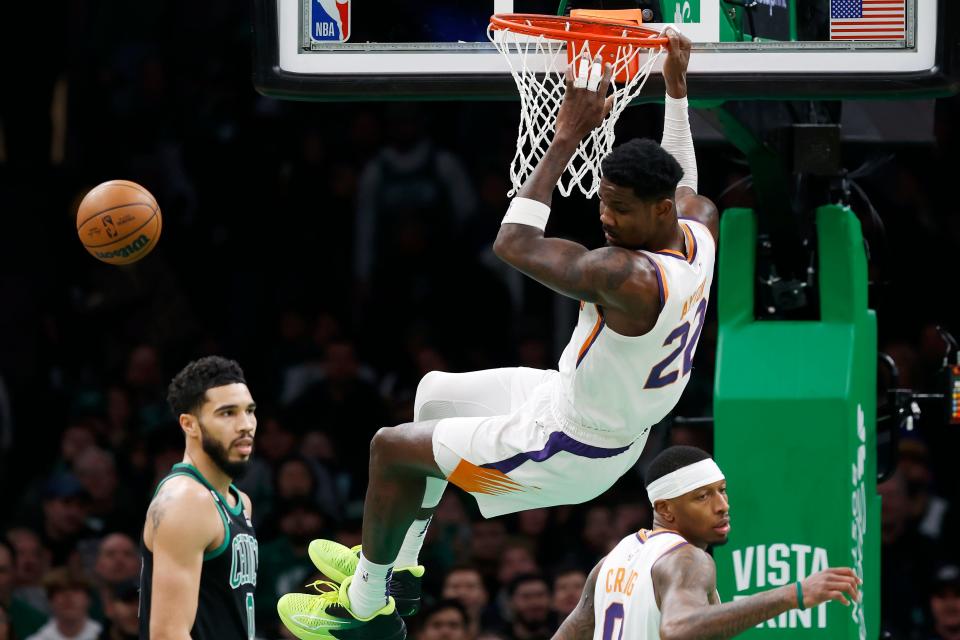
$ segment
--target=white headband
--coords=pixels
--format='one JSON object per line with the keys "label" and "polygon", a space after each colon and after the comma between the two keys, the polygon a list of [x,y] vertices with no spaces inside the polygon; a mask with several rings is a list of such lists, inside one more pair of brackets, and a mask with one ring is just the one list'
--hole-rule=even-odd
{"label": "white headband", "polygon": [[713,459],[708,458],[676,470],[659,478],[651,483],[647,488],[648,497],[652,505],[658,500],[664,500],[678,497],[703,486],[725,479],[725,477],[716,463]]}

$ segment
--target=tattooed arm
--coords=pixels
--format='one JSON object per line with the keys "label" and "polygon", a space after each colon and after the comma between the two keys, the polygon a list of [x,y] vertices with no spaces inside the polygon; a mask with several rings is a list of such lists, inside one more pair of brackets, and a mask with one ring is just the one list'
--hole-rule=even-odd
{"label": "tattooed arm", "polygon": [[595,626],[594,593],[597,577],[603,561],[602,559],[593,569],[589,575],[584,586],[580,600],[577,606],[568,616],[554,635],[552,640],[592,640]]}
{"label": "tattooed arm", "polygon": [[[654,585],[661,614],[660,634],[661,640],[709,640],[730,638],[773,617],[798,606],[796,587],[793,583],[732,602],[710,606],[716,587],[716,575],[714,561],[704,551],[692,546],[685,546],[655,563],[652,572]],[[848,604],[845,595],[857,599],[859,582],[851,569],[835,568],[817,573],[803,581],[804,606],[812,607],[832,599]]]}
{"label": "tattooed arm", "polygon": [[165,483],[152,501],[148,510],[144,530],[144,542],[153,554],[152,594],[149,629],[152,640],[188,640],[196,616],[201,572],[204,553],[222,543],[225,534],[223,525],[208,491],[196,482],[186,478],[172,478]]}

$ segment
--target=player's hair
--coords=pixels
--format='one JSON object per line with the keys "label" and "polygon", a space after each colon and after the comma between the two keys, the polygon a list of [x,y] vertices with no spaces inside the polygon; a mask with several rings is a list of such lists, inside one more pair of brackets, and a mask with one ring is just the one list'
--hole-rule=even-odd
{"label": "player's hair", "polygon": [[641,139],[637,138],[615,147],[603,160],[601,164],[603,178],[619,186],[632,188],[636,196],[643,200],[655,200],[674,197],[677,186],[683,175],[683,171],[676,159],[653,140],[646,138]]}
{"label": "player's hair", "polygon": [[656,456],[649,466],[645,478],[645,486],[649,487],[652,482],[674,471],[711,457],[708,453],[696,447],[681,445],[668,447]]}
{"label": "player's hair", "polygon": [[206,393],[208,389],[235,383],[246,383],[242,369],[236,361],[218,356],[208,356],[191,362],[187,365],[174,377],[169,386],[167,396],[168,404],[176,417],[184,413],[197,413],[206,399]]}

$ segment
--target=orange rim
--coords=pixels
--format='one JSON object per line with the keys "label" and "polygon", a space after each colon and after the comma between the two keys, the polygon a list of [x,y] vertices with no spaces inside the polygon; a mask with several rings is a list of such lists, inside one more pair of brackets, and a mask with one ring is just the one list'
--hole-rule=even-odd
{"label": "orange rim", "polygon": [[571,17],[534,14],[521,14],[512,13],[491,15],[490,22],[492,29],[509,31],[534,36],[544,36],[555,40],[603,42],[652,48],[666,46],[668,42],[668,38],[660,36],[659,32],[653,29],[634,25],[620,24]]}

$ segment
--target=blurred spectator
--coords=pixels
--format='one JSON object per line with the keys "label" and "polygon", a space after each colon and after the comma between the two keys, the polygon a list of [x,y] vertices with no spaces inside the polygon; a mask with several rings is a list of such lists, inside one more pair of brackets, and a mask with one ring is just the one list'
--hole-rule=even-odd
{"label": "blurred spectator", "polygon": [[470,561],[482,571],[485,581],[491,584],[495,581],[499,563],[499,559],[507,538],[506,526],[502,519],[486,520],[482,519],[472,522],[471,527]]}
{"label": "blurred spectator", "polygon": [[110,447],[116,450],[128,444],[130,437],[132,410],[130,398],[126,389],[118,385],[113,385],[107,388],[105,400],[106,428],[106,440]]}
{"label": "blurred spectator", "polygon": [[934,634],[930,639],[949,640],[960,640],[960,566],[953,564],[941,565],[934,575],[930,600],[930,607]]}
{"label": "blurred spectator", "polygon": [[520,538],[512,538],[502,547],[497,574],[499,585],[506,586],[514,580],[518,575],[538,573],[539,569],[533,551],[533,545],[527,540]]}
{"label": "blurred spectator", "polygon": [[927,603],[926,596],[929,592],[929,579],[932,574],[934,546],[931,541],[917,531],[910,518],[912,507],[903,472],[898,472],[877,487],[882,500],[881,517],[881,575],[897,576],[897,580],[881,580],[881,623],[883,629],[897,635],[908,636],[918,620],[922,620]]}
{"label": "blurred spectator", "polygon": [[43,580],[52,611],[52,619],[38,631],[25,640],[97,640],[102,630],[102,626],[88,616],[91,602],[90,591],[91,586],[85,577],[64,567],[52,570]]}
{"label": "blurred spectator", "polygon": [[99,532],[114,530],[136,531],[140,520],[134,508],[134,502],[127,489],[119,484],[114,454],[97,447],[90,447],[78,455],[74,463],[74,472],[89,499],[87,506],[87,525],[93,530]]}
{"label": "blurred spectator", "polygon": [[6,638],[23,638],[33,633],[45,624],[46,620],[45,615],[14,595],[15,575],[15,562],[13,549],[0,539],[0,640],[6,633]]}
{"label": "blurred spectator", "polygon": [[471,541],[471,524],[465,508],[462,493],[455,491],[446,491],[434,513],[432,522],[427,534],[424,547],[419,555],[421,565],[437,568],[433,576],[430,571],[425,576],[424,589],[437,594],[442,590],[444,574],[452,567],[468,561]]}
{"label": "blurred spectator", "polygon": [[49,607],[42,581],[44,576],[51,567],[51,555],[49,551],[43,544],[41,539],[33,530],[22,527],[16,527],[7,531],[7,539],[14,551],[15,565],[15,583],[14,596],[30,605],[35,609],[45,614],[49,612]]}
{"label": "blurred spectator", "polygon": [[675,421],[670,427],[669,438],[669,445],[673,446],[677,445],[694,446],[709,452],[713,450],[713,431],[697,423],[680,423]]}
{"label": "blurred spectator", "polygon": [[151,495],[161,480],[170,473],[171,468],[176,464],[182,462],[184,457],[184,435],[178,423],[173,422],[157,429],[150,435],[148,445],[150,449],[149,454],[152,458],[152,479],[149,483],[149,490]]}
{"label": "blurred spectator", "polygon": [[523,574],[514,578],[507,588],[509,599],[510,621],[504,631],[509,640],[549,640],[558,626],[555,614],[551,610],[551,595],[547,581],[541,576],[534,574]]}
{"label": "blurred spectator", "polygon": [[90,536],[90,531],[85,524],[88,511],[89,497],[83,486],[74,475],[66,473],[57,473],[48,480],[44,489],[42,538],[46,547],[51,550],[53,565],[65,565],[77,550],[76,546],[78,541]]}
{"label": "blurred spectator", "polygon": [[95,446],[98,429],[97,423],[91,419],[83,419],[71,422],[62,433],[60,440],[60,454],[61,458],[59,470],[64,471],[72,469],[75,462],[79,455],[91,447]]}
{"label": "blurred spectator", "polygon": [[528,538],[536,544],[546,531],[548,527],[550,518],[550,510],[544,508],[522,511],[516,514],[517,526],[517,533]]}
{"label": "blurred spectator", "polygon": [[312,539],[329,537],[329,523],[310,496],[304,495],[281,501],[271,518],[276,520],[280,535],[273,540],[260,546],[256,598],[259,613],[257,617],[266,624],[275,617],[276,602],[284,594],[296,591],[304,585],[315,570],[307,552],[309,543]]}
{"label": "blurred spectator", "polygon": [[137,420],[147,432],[157,428],[171,415],[166,402],[166,381],[163,373],[159,351],[154,345],[140,344],[132,349],[128,355],[125,376],[126,387],[130,393]]}
{"label": "blurred spectator", "polygon": [[274,499],[281,502],[299,498],[311,499],[326,513],[332,514],[337,512],[337,490],[331,477],[326,468],[313,462],[306,457],[298,454],[290,456],[277,464],[274,482]]}
{"label": "blurred spectator", "polygon": [[361,283],[369,283],[374,272],[383,265],[394,266],[401,255],[410,254],[414,236],[421,236],[424,250],[435,248],[436,244],[452,234],[452,227],[463,224],[475,210],[476,198],[468,176],[459,158],[448,152],[437,149],[427,136],[427,114],[422,107],[394,102],[385,113],[391,141],[364,168],[359,178],[357,211],[354,231],[355,252],[354,277]]}
{"label": "blurred spectator", "polygon": [[587,577],[584,571],[575,567],[562,567],[554,572],[553,583],[553,594],[552,609],[557,615],[557,620],[560,624],[577,606],[581,597]]}
{"label": "blurred spectator", "polygon": [[417,640],[468,640],[472,637],[468,634],[467,613],[462,604],[455,600],[444,599],[427,608],[420,616],[422,621],[419,627],[419,632],[416,636]]}
{"label": "blurred spectator", "polygon": [[613,527],[613,539],[620,539],[643,528],[649,528],[652,524],[652,512],[649,504],[643,495],[639,500],[635,497],[616,504],[614,508]]}
{"label": "blurred spectator", "polygon": [[139,638],[139,584],[137,579],[129,579],[113,585],[109,596],[106,600],[106,615],[109,623],[99,636],[99,640],[134,640]]}
{"label": "blurred spectator", "polygon": [[898,444],[898,470],[904,477],[909,503],[909,518],[920,534],[932,540],[939,541],[942,536],[946,517],[950,509],[949,501],[936,493],[933,473],[929,463],[929,448],[922,439],[914,435],[902,436]]}
{"label": "blurred spectator", "polygon": [[263,412],[259,412],[256,445],[257,458],[270,465],[274,465],[293,454],[297,447],[297,436],[287,428],[285,424],[274,415],[263,415]]}
{"label": "blurred spectator", "polygon": [[451,568],[445,577],[441,592],[442,598],[456,600],[464,607],[467,614],[469,637],[474,637],[478,634],[481,627],[488,626],[492,623],[491,617],[488,613],[489,596],[480,573],[473,565],[461,565]]}
{"label": "blurred spectator", "polygon": [[324,374],[322,379],[306,387],[288,406],[288,412],[297,428],[306,430],[322,425],[332,437],[336,448],[342,456],[342,464],[355,472],[363,479],[362,486],[366,487],[366,469],[370,440],[374,432],[382,426],[388,426],[388,411],[370,374],[360,362],[354,342],[341,338],[329,343],[323,362]]}
{"label": "blurred spectator", "polygon": [[579,564],[592,567],[615,546],[618,541],[613,526],[613,514],[610,507],[602,504],[587,505],[583,526],[581,533],[581,546],[578,550],[580,559]]}
{"label": "blurred spectator", "polygon": [[13,637],[13,630],[12,621],[7,612],[7,609],[3,603],[0,603],[0,640],[11,640]]}
{"label": "blurred spectator", "polygon": [[303,435],[299,451],[310,463],[317,481],[317,499],[322,509],[328,513],[340,515],[344,503],[350,495],[351,487],[354,483],[351,471],[343,466],[337,454],[329,434],[324,431],[312,430]]}
{"label": "blurred spectator", "polygon": [[99,603],[103,608],[104,613],[109,617],[109,601],[118,586],[138,577],[140,570],[140,560],[138,547],[130,537],[124,533],[115,532],[107,535],[99,543],[94,569],[95,581]]}

